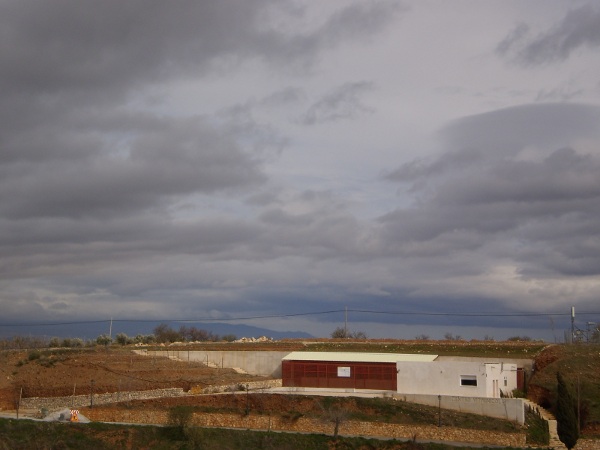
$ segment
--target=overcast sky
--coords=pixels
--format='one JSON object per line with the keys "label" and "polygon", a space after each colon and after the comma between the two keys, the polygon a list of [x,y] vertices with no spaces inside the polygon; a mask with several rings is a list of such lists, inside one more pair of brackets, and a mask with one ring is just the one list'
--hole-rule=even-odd
{"label": "overcast sky", "polygon": [[[349,308],[349,327],[375,337],[441,336],[448,331],[469,338],[523,334],[552,340],[570,326],[570,306],[579,313],[600,311],[600,4],[595,1],[560,0],[436,1],[336,1],[228,0],[167,2],[155,0],[0,0],[0,309],[3,322],[125,318],[164,319],[229,319],[248,316],[299,314]],[[343,313],[243,321],[250,325],[326,336],[344,321]],[[519,317],[475,317],[358,313],[353,310],[425,313],[561,313],[565,316]],[[600,319],[598,315],[577,315],[579,326]]]}

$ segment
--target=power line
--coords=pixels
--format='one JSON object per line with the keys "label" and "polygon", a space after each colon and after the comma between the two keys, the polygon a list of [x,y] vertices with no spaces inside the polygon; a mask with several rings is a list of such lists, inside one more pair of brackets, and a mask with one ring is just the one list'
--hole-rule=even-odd
{"label": "power line", "polygon": [[[570,313],[438,313],[416,312],[396,312],[384,311],[362,310],[347,310],[352,312],[376,314],[406,315],[431,316],[446,316],[469,317],[519,317],[542,316],[568,316]],[[600,314],[600,313],[579,313],[582,314]]]}
{"label": "power line", "polygon": [[[339,309],[333,310],[299,313],[264,315],[246,316],[222,318],[204,317],[180,319],[115,319],[69,321],[59,322],[24,322],[0,323],[0,327],[58,326],[94,324],[114,322],[145,323],[157,323],[161,322],[176,323],[217,322],[246,321],[250,320],[324,315],[349,312],[363,314],[379,314],[405,316],[431,316],[454,317],[537,317],[570,316],[570,312],[565,313],[555,312],[526,312],[516,313],[482,312],[463,313],[459,312],[436,312],[402,311],[388,311],[356,309]],[[577,313],[580,315],[600,315],[600,312],[586,311]]]}
{"label": "power line", "polygon": [[203,317],[191,319],[190,318],[182,319],[167,319],[163,318],[151,319],[111,319],[88,321],[51,322],[38,322],[0,323],[0,326],[12,326],[16,327],[27,326],[43,326],[66,325],[91,324],[100,323],[119,322],[146,323],[168,322],[169,323],[185,323],[208,322],[220,322],[246,320],[260,319],[277,318],[291,317],[315,315],[321,315],[341,312],[343,310],[332,310],[330,311],[312,312],[287,314],[238,317],[221,318]]}

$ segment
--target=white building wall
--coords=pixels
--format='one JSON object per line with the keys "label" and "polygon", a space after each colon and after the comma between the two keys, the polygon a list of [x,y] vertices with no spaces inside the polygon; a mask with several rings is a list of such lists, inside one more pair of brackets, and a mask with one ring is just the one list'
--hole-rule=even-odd
{"label": "white building wall", "polygon": [[[397,388],[399,393],[412,394],[462,396],[463,397],[481,397],[496,398],[500,397],[500,390],[506,393],[511,392],[516,386],[516,365],[511,364],[475,362],[436,361],[432,362],[397,362]],[[503,386],[505,376],[507,385]]]}
{"label": "white building wall", "polygon": [[486,364],[486,374],[487,382],[486,397],[493,398],[500,398],[502,393],[506,396],[510,394],[517,386],[517,364],[496,363],[498,364]]}

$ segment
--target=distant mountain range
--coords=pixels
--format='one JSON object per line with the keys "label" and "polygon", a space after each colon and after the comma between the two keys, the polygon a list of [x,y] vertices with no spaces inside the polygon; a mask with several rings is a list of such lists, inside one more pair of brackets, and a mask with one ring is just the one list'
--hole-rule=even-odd
{"label": "distant mountain range", "polygon": [[238,338],[245,337],[257,337],[264,336],[275,339],[294,338],[313,338],[310,334],[300,331],[276,331],[263,328],[245,325],[215,322],[216,323],[184,323],[163,321],[149,322],[125,321],[113,321],[111,330],[110,321],[101,321],[79,322],[53,324],[37,324],[33,323],[17,325],[4,325],[0,323],[0,338],[9,338],[15,336],[32,336],[48,338],[56,337],[61,338],[81,338],[85,340],[94,339],[100,335],[112,333],[113,340],[117,333],[124,333],[131,337],[140,334],[144,335],[152,334],[155,327],[162,323],[166,324],[177,331],[180,326],[193,327],[208,331],[219,336],[234,335]]}

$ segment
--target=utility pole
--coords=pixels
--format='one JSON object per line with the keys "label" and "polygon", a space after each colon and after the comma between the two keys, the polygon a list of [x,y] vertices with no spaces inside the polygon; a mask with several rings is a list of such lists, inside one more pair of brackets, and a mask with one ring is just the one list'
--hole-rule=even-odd
{"label": "utility pole", "polygon": [[94,381],[95,380],[91,379],[90,397],[90,408],[93,408],[93,404],[94,386]]}
{"label": "utility pole", "polygon": [[348,330],[347,326],[348,316],[347,305],[345,308],[345,320],[344,333],[344,337],[347,338],[348,338]]}
{"label": "utility pole", "polygon": [[22,398],[22,392],[23,388],[21,386],[20,390],[19,397],[17,405],[17,419],[19,418],[19,414],[20,406]]}
{"label": "utility pole", "polygon": [[246,415],[249,415],[249,384],[246,384],[246,409],[245,411]]}
{"label": "utility pole", "polygon": [[588,321],[586,325],[586,339],[587,343],[590,343],[591,341],[593,329],[592,327],[596,325],[595,322],[592,322]]}
{"label": "utility pole", "polygon": [[573,307],[571,307],[571,343],[574,343],[575,341],[575,329],[574,325],[575,319],[575,308]]}
{"label": "utility pole", "polygon": [[578,374],[577,379],[577,427],[578,433],[579,435],[581,431],[580,426],[581,421],[580,416],[581,411],[580,396],[580,374]]}

